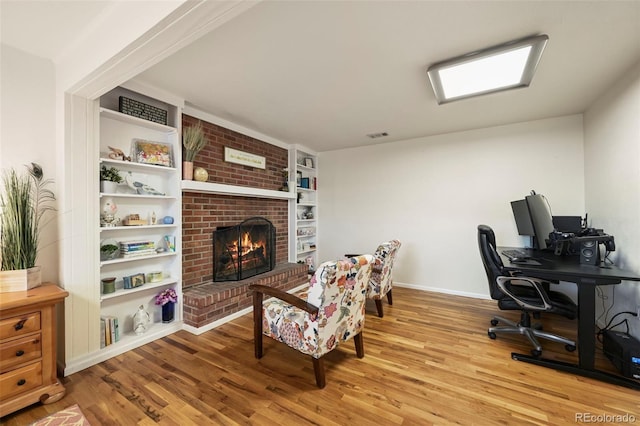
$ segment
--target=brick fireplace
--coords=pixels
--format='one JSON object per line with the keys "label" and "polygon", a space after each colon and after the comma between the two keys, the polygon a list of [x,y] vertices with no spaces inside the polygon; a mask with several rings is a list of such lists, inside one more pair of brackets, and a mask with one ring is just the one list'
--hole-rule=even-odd
{"label": "brick fireplace", "polygon": [[[182,269],[184,304],[184,323],[196,327],[200,327],[252,305],[247,286],[252,282],[266,283],[284,290],[294,288],[307,281],[306,269],[304,265],[288,264],[288,200],[219,194],[207,194],[184,191],[182,201],[183,230],[182,235]],[[288,166],[288,151],[284,149],[205,121],[201,121],[208,144],[195,158],[194,167],[204,167],[209,173],[209,182],[278,191],[283,183],[282,170]],[[212,236],[216,228],[236,225],[246,219],[258,215],[269,220],[275,227],[275,267],[273,271],[240,281],[219,283],[213,283],[213,251]],[[261,169],[224,162],[224,151],[226,147],[266,157],[266,169]],[[201,120],[183,114],[183,127],[194,125]]]}

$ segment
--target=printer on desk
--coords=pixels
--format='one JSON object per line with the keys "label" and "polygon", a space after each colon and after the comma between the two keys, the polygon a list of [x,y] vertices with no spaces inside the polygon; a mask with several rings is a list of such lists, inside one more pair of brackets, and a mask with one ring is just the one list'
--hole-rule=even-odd
{"label": "printer on desk", "polygon": [[615,251],[615,244],[614,237],[603,232],[603,229],[588,228],[584,228],[576,233],[572,232],[563,232],[555,230],[549,234],[549,241],[556,255],[579,255],[581,264],[598,266],[601,262],[600,249],[600,244],[604,245],[606,252],[610,252]]}

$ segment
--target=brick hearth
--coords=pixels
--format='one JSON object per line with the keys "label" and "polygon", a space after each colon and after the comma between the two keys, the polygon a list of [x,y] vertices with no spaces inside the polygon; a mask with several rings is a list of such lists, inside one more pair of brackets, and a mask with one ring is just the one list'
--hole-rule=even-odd
{"label": "brick hearth", "polygon": [[221,282],[213,282],[194,286],[184,290],[183,319],[185,324],[195,327],[201,327],[246,308],[252,306],[252,296],[248,288],[251,284],[261,284],[287,291],[308,282],[308,269],[306,265],[291,263],[283,263],[276,266],[272,271],[239,281]]}

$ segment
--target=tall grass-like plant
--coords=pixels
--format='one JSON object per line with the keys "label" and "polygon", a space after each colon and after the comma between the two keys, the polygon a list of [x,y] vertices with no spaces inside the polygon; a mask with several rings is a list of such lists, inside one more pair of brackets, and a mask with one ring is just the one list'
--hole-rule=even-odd
{"label": "tall grass-like plant", "polygon": [[28,173],[19,175],[13,168],[3,173],[3,192],[0,196],[0,256],[1,270],[14,270],[27,269],[35,266],[38,249],[40,229],[45,212],[54,209],[55,194],[46,187],[52,183],[52,179],[44,179],[41,166],[35,163],[31,163],[31,167],[27,166]]}
{"label": "tall grass-like plant", "polygon": [[184,128],[183,131],[183,145],[185,149],[185,158],[182,160],[189,162],[193,162],[196,155],[207,143],[201,123],[199,122],[197,125]]}

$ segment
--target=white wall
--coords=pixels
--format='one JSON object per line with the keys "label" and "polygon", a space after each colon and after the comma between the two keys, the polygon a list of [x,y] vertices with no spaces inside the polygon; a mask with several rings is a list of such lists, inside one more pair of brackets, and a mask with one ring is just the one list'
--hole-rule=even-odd
{"label": "white wall", "polygon": [[399,283],[456,294],[487,297],[488,289],[477,246],[477,224],[487,224],[494,229],[499,245],[523,246],[527,239],[518,236],[509,202],[523,197],[533,189],[547,197],[555,215],[584,215],[583,147],[582,115],[563,117],[357,148],[320,153],[319,204],[319,258],[326,261],[349,252],[371,252],[384,240],[396,238],[403,242],[394,271],[394,280]]}
{"label": "white wall", "polygon": [[[55,117],[55,72],[53,63],[9,46],[2,44],[0,50],[1,78],[0,82],[1,94],[0,125],[0,168],[4,171],[12,167],[19,173],[27,173],[25,166],[33,162],[42,165],[45,177],[55,180],[49,188],[59,195],[60,182],[56,180],[57,169],[56,164]],[[56,216],[63,213],[59,211],[55,213],[48,213],[44,219],[37,264],[42,267],[42,276],[45,281],[58,281],[58,227]]]}
{"label": "white wall", "polygon": [[[603,229],[607,233],[615,237],[616,250],[611,257],[615,264],[640,275],[640,64],[637,64],[587,110],[584,116],[586,191],[586,204],[592,226]],[[640,282],[625,282],[621,285],[601,287],[608,299],[603,302],[606,308],[613,305],[608,316],[601,318],[600,322],[605,324],[616,313],[623,311],[637,312],[636,306],[640,304]],[[640,321],[627,315],[622,315],[616,319],[630,318],[631,332],[635,337],[640,338]],[[598,303],[598,315],[602,315],[602,303]]]}

